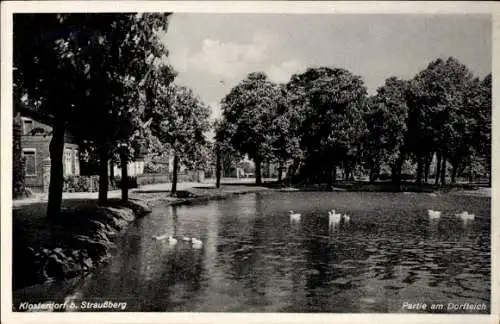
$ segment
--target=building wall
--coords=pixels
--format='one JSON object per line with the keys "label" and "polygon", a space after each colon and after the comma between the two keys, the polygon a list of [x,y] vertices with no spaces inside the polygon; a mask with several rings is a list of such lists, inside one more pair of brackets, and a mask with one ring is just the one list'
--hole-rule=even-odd
{"label": "building wall", "polygon": [[[144,173],[144,162],[143,160],[139,160],[137,161],[129,162],[127,166],[127,173],[129,177],[135,177]],[[121,167],[116,165],[113,166],[113,171],[114,175],[117,179],[121,177]]]}
{"label": "building wall", "polygon": [[[22,118],[22,128],[21,145],[22,151],[35,151],[35,174],[26,174],[25,181],[26,186],[34,191],[43,191],[43,182],[44,160],[50,158],[49,146],[52,136],[47,134],[51,131],[51,127],[47,125],[34,120],[31,123],[32,126],[26,127],[25,121],[32,119]],[[64,175],[68,175],[68,171],[64,160],[66,152],[71,152],[73,165],[71,168],[71,175],[79,175],[79,158],[78,145],[69,143],[65,143],[64,148],[63,159]],[[44,130],[46,134],[29,135],[29,129],[39,128]]]}

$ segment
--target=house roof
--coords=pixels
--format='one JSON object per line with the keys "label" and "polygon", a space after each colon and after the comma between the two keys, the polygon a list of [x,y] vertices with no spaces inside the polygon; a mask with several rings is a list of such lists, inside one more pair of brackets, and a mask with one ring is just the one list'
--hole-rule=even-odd
{"label": "house roof", "polygon": [[28,107],[25,103],[21,102],[17,104],[17,111],[24,117],[28,117],[32,119],[40,122],[50,126],[52,127],[53,120],[53,116],[45,113],[43,113],[39,110],[35,108]]}

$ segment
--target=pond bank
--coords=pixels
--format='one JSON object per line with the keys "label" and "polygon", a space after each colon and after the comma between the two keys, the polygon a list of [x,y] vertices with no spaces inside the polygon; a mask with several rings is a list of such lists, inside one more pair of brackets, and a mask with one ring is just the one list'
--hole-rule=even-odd
{"label": "pond bank", "polygon": [[331,187],[325,184],[294,184],[290,186],[285,185],[282,183],[269,183],[265,185],[279,191],[332,191],[367,192],[414,192],[433,193],[464,192],[471,193],[476,192],[480,195],[483,195],[488,188],[481,187],[474,184],[457,184],[441,186],[436,186],[432,184],[427,184],[419,185],[413,182],[403,182],[399,184],[395,184],[390,182],[378,182],[372,183],[361,181],[341,181],[343,182],[338,182]]}
{"label": "pond bank", "polygon": [[236,195],[269,190],[261,187],[237,185],[239,186],[225,186],[220,189],[216,189],[212,187],[193,187],[186,190],[178,191],[174,197],[166,190],[135,190],[131,192],[129,202],[125,204],[116,199],[111,199],[107,206],[98,206],[95,199],[64,199],[62,207],[62,217],[57,222],[50,222],[45,218],[46,202],[36,202],[25,204],[14,204],[13,211],[13,290],[50,281],[67,279],[87,273],[110,257],[110,250],[114,247],[113,240],[124,231],[129,223],[148,214],[153,206],[157,204],[175,205],[200,203],[211,200],[223,199]]}

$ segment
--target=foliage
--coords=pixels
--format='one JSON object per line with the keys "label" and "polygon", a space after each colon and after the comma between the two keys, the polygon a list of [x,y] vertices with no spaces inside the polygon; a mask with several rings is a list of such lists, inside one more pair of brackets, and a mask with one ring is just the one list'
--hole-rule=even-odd
{"label": "foliage", "polygon": [[382,163],[389,165],[394,165],[400,162],[404,157],[404,142],[407,131],[408,108],[406,95],[408,85],[406,81],[400,80],[395,77],[391,77],[386,80],[384,85],[377,90],[377,94],[369,98],[366,112],[364,116],[367,130],[363,137],[363,152],[364,162],[367,163],[370,169],[376,168],[379,169]]}
{"label": "foliage", "polygon": [[[303,119],[298,133],[302,134],[301,147],[305,153],[307,163],[311,171],[316,177],[321,170],[328,172],[333,171],[340,161],[356,159],[359,153],[359,141],[365,129],[364,121],[362,117],[365,105],[366,89],[361,78],[344,69],[323,67],[308,69],[305,73],[293,76],[288,86],[293,88],[298,96],[297,100]],[[313,163],[317,167],[312,167]]]}
{"label": "foliage", "polygon": [[228,95],[222,100],[222,110],[225,123],[230,124],[232,127],[226,127],[227,138],[229,138],[229,145],[242,154],[246,154],[252,159],[266,160],[273,156],[273,147],[274,141],[271,130],[274,129],[275,119],[282,96],[280,88],[275,84],[268,80],[264,73],[256,72],[248,75],[246,79],[232,89]]}
{"label": "foliage", "polygon": [[205,134],[209,129],[210,125],[208,121],[210,114],[209,108],[195,95],[191,89],[181,86],[173,85],[168,87],[160,86],[156,88],[157,93],[155,99],[155,105],[150,108],[149,115],[152,121],[151,126],[151,130],[161,143],[165,144],[168,149],[173,150],[178,156],[183,164],[192,169],[202,169],[206,167],[206,158],[209,147],[209,143],[206,141]]}

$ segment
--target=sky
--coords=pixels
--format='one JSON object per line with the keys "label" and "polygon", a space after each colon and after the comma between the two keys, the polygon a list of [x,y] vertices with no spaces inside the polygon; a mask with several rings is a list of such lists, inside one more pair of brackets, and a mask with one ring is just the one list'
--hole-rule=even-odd
{"label": "sky", "polygon": [[344,68],[363,78],[370,95],[391,75],[408,80],[434,60],[453,56],[467,66],[475,76],[482,77],[491,72],[492,60],[491,17],[487,15],[468,15],[390,14],[383,15],[357,14],[217,14],[175,13],[171,16],[168,31],[163,40],[169,50],[169,61],[178,73],[174,83],[191,87],[212,110],[212,118],[220,117],[220,101],[230,90],[250,73],[258,71],[265,72],[274,82],[287,82],[292,74],[304,72],[307,67],[324,66]]}

